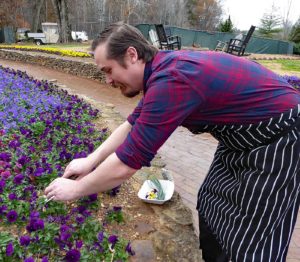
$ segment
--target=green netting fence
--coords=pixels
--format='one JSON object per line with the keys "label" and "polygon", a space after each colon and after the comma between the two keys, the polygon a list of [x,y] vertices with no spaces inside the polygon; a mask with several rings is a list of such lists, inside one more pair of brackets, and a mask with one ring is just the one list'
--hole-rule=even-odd
{"label": "green netting fence", "polygon": [[14,43],[15,41],[15,35],[14,28],[12,27],[2,27],[4,28],[0,28],[0,43]]}
{"label": "green netting fence", "polygon": [[[226,42],[237,35],[232,33],[214,32],[203,31],[176,27],[170,26],[165,27],[170,31],[171,35],[177,35],[181,37],[182,41],[182,45],[186,47],[197,46],[204,48],[208,48],[210,50],[214,50],[217,44],[217,41],[221,41]],[[246,48],[246,52],[250,53],[269,54],[284,54],[288,55],[293,53],[293,43],[287,41],[277,40],[265,38],[260,37],[252,36]],[[142,32],[145,37],[149,40],[149,32],[151,29],[155,30],[155,26],[152,24],[140,24],[135,26]]]}

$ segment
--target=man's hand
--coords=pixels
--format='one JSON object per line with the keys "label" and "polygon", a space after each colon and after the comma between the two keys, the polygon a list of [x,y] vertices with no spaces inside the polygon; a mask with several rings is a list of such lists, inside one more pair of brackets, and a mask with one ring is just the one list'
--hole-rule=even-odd
{"label": "man's hand", "polygon": [[68,178],[72,176],[81,177],[81,178],[89,173],[92,169],[92,167],[87,158],[78,158],[80,159],[75,159],[70,162],[66,168],[64,173],[62,177],[64,178]]}
{"label": "man's hand", "polygon": [[81,197],[81,196],[78,190],[78,185],[79,181],[63,178],[56,178],[45,190],[45,194],[47,198],[48,199],[52,198],[53,200],[58,201],[66,201],[75,200]]}

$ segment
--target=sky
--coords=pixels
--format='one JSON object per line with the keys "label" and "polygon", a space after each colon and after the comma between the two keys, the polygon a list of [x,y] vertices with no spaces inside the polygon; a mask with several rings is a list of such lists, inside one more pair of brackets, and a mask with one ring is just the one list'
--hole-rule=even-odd
{"label": "sky", "polygon": [[223,7],[225,15],[224,20],[230,15],[232,21],[234,26],[235,27],[241,30],[248,30],[251,25],[260,26],[260,20],[263,16],[264,13],[268,13],[272,10],[272,5],[274,2],[275,7],[279,8],[278,13],[285,18],[288,10],[288,3],[291,1],[291,6],[289,16],[289,20],[294,24],[300,16],[300,0],[227,0],[223,0]]}

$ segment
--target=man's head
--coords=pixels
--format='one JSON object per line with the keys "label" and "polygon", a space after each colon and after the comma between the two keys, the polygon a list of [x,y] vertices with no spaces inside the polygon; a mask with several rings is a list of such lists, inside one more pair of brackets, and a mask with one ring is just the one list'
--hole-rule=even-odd
{"label": "man's head", "polygon": [[148,43],[139,30],[129,25],[122,23],[115,23],[106,28],[92,44],[92,51],[94,52],[95,60],[100,70],[104,72],[106,76],[106,82],[113,85],[120,86],[122,92],[125,96],[132,97],[138,94],[143,89],[143,79],[145,63],[153,59],[153,58],[157,52],[156,48]]}

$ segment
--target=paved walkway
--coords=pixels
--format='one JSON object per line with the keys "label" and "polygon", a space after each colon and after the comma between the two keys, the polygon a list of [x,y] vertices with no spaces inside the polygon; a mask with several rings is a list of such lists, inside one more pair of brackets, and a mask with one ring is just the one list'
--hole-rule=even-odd
{"label": "paved walkway", "polygon": [[[167,168],[173,172],[177,191],[181,195],[184,202],[193,212],[195,229],[198,230],[198,221],[197,214],[195,210],[197,192],[204,179],[212,160],[217,143],[215,139],[208,134],[194,135],[189,132],[186,129],[179,127],[172,135],[169,139],[159,151],[162,157],[167,164]],[[78,77],[36,66],[1,60],[0,65],[22,70],[35,77],[41,79],[57,79],[59,83],[67,85],[67,87],[72,89],[80,94],[83,94],[97,100],[107,103],[111,103],[115,105],[117,110],[125,117],[130,113],[137,103],[138,99],[128,99],[123,97],[117,89],[110,88],[95,81]],[[288,254],[287,262],[300,262],[300,216],[298,213],[298,218],[295,230],[293,235]]]}

